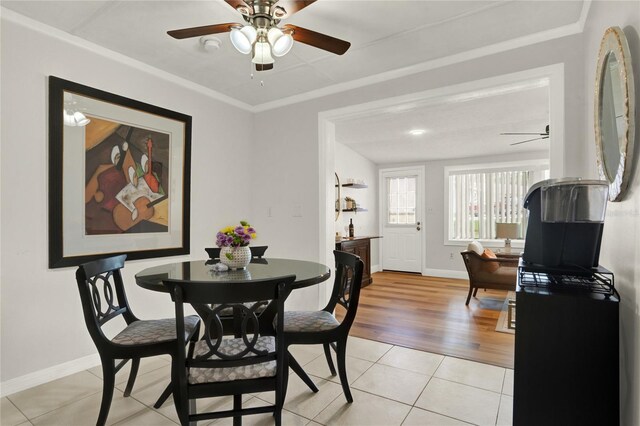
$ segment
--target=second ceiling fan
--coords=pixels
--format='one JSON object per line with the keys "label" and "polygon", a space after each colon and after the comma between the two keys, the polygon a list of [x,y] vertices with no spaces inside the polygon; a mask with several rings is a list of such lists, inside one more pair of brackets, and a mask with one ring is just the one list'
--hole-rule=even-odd
{"label": "second ceiling fan", "polygon": [[549,132],[550,128],[549,125],[546,125],[544,133],[528,132],[504,132],[499,134],[502,135],[536,135],[537,137],[525,140],[512,143],[509,145],[517,145],[538,140],[543,140],[549,138]]}
{"label": "second ceiling fan", "polygon": [[317,0],[224,0],[228,4],[241,14],[246,24],[236,23],[226,23],[187,28],[169,31],[166,33],[177,39],[182,39],[229,32],[232,44],[241,53],[251,55],[257,71],[273,69],[274,57],[284,56],[291,49],[294,40],[335,54],[342,55],[350,48],[350,42],[290,24],[278,26],[281,20],[308,6]]}

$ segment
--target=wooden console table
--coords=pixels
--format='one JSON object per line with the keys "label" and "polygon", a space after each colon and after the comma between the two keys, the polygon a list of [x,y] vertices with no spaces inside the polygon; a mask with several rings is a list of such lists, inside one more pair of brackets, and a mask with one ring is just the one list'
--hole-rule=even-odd
{"label": "wooden console table", "polygon": [[370,252],[370,239],[381,238],[380,236],[361,236],[363,237],[345,238],[340,241],[336,241],[335,250],[343,251],[354,254],[360,257],[364,264],[362,279],[362,288],[372,283],[371,273]]}

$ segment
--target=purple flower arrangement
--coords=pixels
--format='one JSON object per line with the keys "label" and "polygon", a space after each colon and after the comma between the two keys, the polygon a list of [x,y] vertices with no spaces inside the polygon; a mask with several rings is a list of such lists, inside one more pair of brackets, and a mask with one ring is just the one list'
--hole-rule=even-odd
{"label": "purple flower arrangement", "polygon": [[256,231],[247,221],[240,221],[240,225],[236,226],[229,226],[222,229],[216,234],[216,245],[219,247],[235,247],[248,246],[252,239],[256,238]]}

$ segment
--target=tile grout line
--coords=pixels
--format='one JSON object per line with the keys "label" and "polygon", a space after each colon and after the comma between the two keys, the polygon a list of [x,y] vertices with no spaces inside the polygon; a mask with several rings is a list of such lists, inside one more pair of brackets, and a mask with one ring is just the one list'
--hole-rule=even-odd
{"label": "tile grout line", "polygon": [[[27,422],[31,423],[30,420],[24,412],[18,408],[16,404],[11,401],[8,396],[6,397],[5,397],[10,404],[19,412],[23,415]],[[21,423],[19,423],[19,425],[25,423],[23,422]]]}
{"label": "tile grout line", "polygon": [[[501,385],[501,389],[499,392],[435,376],[436,373],[443,363],[447,356],[445,355],[438,363],[433,374],[429,375],[429,379],[413,403],[407,403],[383,396],[375,393],[360,389],[352,388],[358,391],[393,402],[401,404],[410,408],[409,412],[404,417],[401,423],[405,422],[413,408],[430,412],[459,421],[467,423],[466,421],[447,415],[424,409],[416,406],[418,400],[434,377],[441,380],[481,390],[487,391],[500,396],[500,403],[502,402],[502,396],[510,396],[503,393],[508,368],[503,367],[503,373]],[[9,396],[6,397],[10,404],[27,419],[26,422],[33,424],[30,420],[35,420],[52,412],[100,393],[103,389],[100,389],[71,402],[59,406],[54,409],[30,418],[21,410],[19,409]],[[350,356],[351,358],[372,363],[366,369],[351,381],[354,382],[361,377],[375,365],[396,368],[400,370],[413,372],[414,371],[391,365],[384,364],[380,362],[384,356],[388,354],[394,347],[405,348],[397,345],[393,345],[374,361],[354,356]],[[334,402],[339,398],[345,394],[341,391],[336,397],[332,399],[322,408],[318,414],[311,419],[307,417],[289,410],[284,410],[309,421],[312,422]],[[159,414],[173,423],[175,423],[175,421],[151,406],[131,395],[130,397],[147,409],[149,409]],[[165,366],[160,366],[137,376],[139,377],[154,372]],[[304,364],[305,366],[323,356],[321,352],[311,360]],[[498,422],[501,405],[499,404],[495,419],[495,425]],[[314,378],[336,384],[335,382],[310,374]],[[103,382],[105,381],[92,372],[87,369],[86,371]],[[119,423],[123,422],[135,416],[133,413],[132,415],[119,421]],[[412,349],[418,352],[440,355],[429,352]],[[265,401],[257,396],[253,396],[261,401]],[[116,390],[122,392],[122,390],[116,387]]]}
{"label": "tile grout line", "polygon": [[[25,417],[31,424],[31,420],[35,420],[45,415],[52,413],[52,412],[68,406],[85,399],[95,395],[96,394],[102,392],[102,385],[101,389],[97,391],[81,397],[78,399],[64,403],[44,413],[39,414],[36,416],[30,418],[17,407],[15,403],[8,398],[10,397],[6,397]],[[87,371],[86,369],[82,371]]]}

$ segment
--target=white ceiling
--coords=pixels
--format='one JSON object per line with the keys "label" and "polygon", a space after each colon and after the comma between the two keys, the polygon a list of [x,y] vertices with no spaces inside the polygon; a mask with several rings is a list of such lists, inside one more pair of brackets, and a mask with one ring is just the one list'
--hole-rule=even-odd
{"label": "white ceiling", "polygon": [[[549,138],[516,145],[509,144],[533,138],[537,136],[504,136],[501,132],[531,132],[544,133],[545,127],[549,122],[549,93],[548,80],[544,79],[491,88],[449,97],[432,102],[427,100],[414,102],[382,108],[376,111],[367,111],[359,116],[346,117],[335,122],[336,141],[345,145],[376,164],[387,164],[523,153],[537,151],[549,151]],[[416,136],[409,134],[412,129],[426,129],[426,134]]]}
{"label": "white ceiling", "polygon": [[283,21],[350,41],[353,45],[345,55],[338,56],[297,42],[288,56],[277,58],[274,70],[260,73],[252,80],[250,58],[235,51],[225,33],[217,36],[223,43],[218,51],[209,52],[203,49],[198,39],[176,40],[165,34],[168,30],[226,22],[241,22],[240,15],[221,0],[205,1],[2,1],[2,6],[30,18],[125,55],[228,96],[250,106],[255,106],[375,75],[400,69],[479,48],[576,24],[582,16],[584,1],[490,1],[320,0]]}
{"label": "white ceiling", "polygon": [[[258,110],[294,97],[299,99],[339,87],[345,87],[382,74],[395,75],[429,62],[517,39],[540,40],[581,24],[589,3],[581,0],[555,1],[502,0],[498,1],[364,0],[320,0],[283,21],[350,41],[353,46],[340,57],[298,42],[286,57],[277,58],[273,71],[255,73],[253,80],[250,57],[236,52],[225,33],[215,36],[222,42],[219,50],[205,51],[198,38],[177,41],[166,34],[168,30],[219,23],[242,21],[241,16],[222,0],[194,1],[2,1],[2,7],[187,80],[234,99],[235,104]],[[513,146],[508,145],[527,137],[499,136],[500,132],[543,132],[550,119],[547,82],[533,81],[484,90],[438,101],[420,100],[344,118],[336,122],[336,139],[377,164],[386,164],[540,151],[549,151],[549,139]],[[420,136],[409,135],[408,130],[426,128],[427,133]]]}

